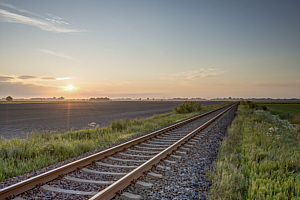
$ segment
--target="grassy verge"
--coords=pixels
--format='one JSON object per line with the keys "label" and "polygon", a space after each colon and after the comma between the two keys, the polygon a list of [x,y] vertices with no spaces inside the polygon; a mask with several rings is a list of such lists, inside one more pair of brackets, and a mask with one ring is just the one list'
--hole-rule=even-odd
{"label": "grassy verge", "polygon": [[214,183],[209,192],[210,199],[291,199],[293,200],[300,199],[300,135],[299,126],[291,124],[288,120],[283,120],[267,111],[250,109],[245,104],[239,106],[237,116],[228,130],[227,134],[222,143],[218,157],[214,164],[214,169],[207,174],[208,178]]}
{"label": "grassy verge", "polygon": [[1,139],[0,142],[0,181],[19,175],[34,171],[62,161],[82,154],[87,152],[107,146],[125,139],[139,135],[165,126],[210,110],[229,104],[231,102],[227,102],[223,103],[206,106],[203,106],[202,110],[198,112],[183,114],[169,113],[158,115],[148,118],[125,119],[115,121],[109,126],[101,128],[97,127],[93,124],[94,127],[78,131],[63,133],[61,134],[48,132],[28,135],[26,139],[14,138],[9,140]]}

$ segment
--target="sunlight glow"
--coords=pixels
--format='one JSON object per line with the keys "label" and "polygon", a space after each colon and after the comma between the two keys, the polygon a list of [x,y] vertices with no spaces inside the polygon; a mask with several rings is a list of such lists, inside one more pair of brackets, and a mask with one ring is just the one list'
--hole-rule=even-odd
{"label": "sunlight glow", "polygon": [[73,90],[75,88],[71,85],[69,85],[64,89],[69,90]]}

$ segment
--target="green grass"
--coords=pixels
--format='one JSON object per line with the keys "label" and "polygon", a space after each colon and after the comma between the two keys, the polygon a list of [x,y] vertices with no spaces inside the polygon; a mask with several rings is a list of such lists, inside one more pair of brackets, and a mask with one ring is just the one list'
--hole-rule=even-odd
{"label": "green grass", "polygon": [[80,155],[84,153],[110,145],[125,139],[139,135],[168,125],[179,121],[216,108],[222,106],[229,104],[230,102],[223,103],[206,106],[199,112],[184,114],[168,113],[154,116],[149,118],[126,119],[114,121],[110,126],[100,128],[96,126],[78,131],[63,133],[53,133],[49,132],[29,134],[26,139],[15,138],[8,140],[1,138],[0,143],[0,181],[13,177],[37,170],[73,157]]}
{"label": "green grass", "polygon": [[289,199],[293,200],[300,199],[300,136],[299,125],[291,124],[288,120],[283,120],[267,111],[250,109],[245,105],[240,105],[237,112],[237,116],[228,130],[220,148],[218,157],[214,164],[214,169],[207,173],[207,177],[214,183],[209,192],[210,199],[266,199]]}
{"label": "green grass", "polygon": [[268,110],[273,114],[278,115],[280,118],[288,120],[293,123],[298,124],[300,124],[300,104],[279,104],[275,103],[273,104],[268,104],[266,105]]}

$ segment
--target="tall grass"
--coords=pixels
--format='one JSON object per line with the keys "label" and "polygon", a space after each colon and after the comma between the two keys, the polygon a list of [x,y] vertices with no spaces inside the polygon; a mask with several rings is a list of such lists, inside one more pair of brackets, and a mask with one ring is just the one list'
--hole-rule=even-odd
{"label": "tall grass", "polygon": [[235,119],[227,132],[227,137],[224,139],[220,148],[218,157],[214,164],[214,169],[207,174],[208,178],[212,180],[213,185],[209,193],[209,199],[294,199],[292,200],[300,199],[300,135],[299,126],[292,124],[287,120],[283,120],[267,111],[250,109],[246,104],[240,106]]}
{"label": "tall grass", "polygon": [[15,138],[8,140],[1,138],[0,143],[0,181],[19,175],[34,171],[62,161],[66,159],[74,157],[90,151],[104,147],[118,142],[122,140],[142,134],[168,125],[176,122],[216,108],[228,104],[228,102],[224,103],[207,106],[204,106],[202,111],[192,113],[184,114],[166,113],[147,118],[123,119],[112,122],[110,126],[99,128],[96,124],[92,123],[88,128],[78,131],[63,133],[56,133],[48,132],[28,134],[28,135],[25,139]]}

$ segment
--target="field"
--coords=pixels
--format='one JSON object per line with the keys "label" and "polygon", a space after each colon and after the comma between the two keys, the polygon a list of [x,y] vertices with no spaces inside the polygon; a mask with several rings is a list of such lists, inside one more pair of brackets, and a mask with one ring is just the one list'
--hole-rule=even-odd
{"label": "field", "polygon": [[42,168],[82,154],[93,150],[102,148],[126,139],[143,134],[176,122],[216,108],[231,103],[229,102],[204,106],[203,106],[202,110],[197,112],[185,114],[178,114],[171,112],[165,114],[155,115],[149,118],[142,118],[140,117],[133,119],[126,118],[121,120],[114,121],[108,126],[100,128],[94,125],[82,130],[59,134],[51,132],[47,132],[36,134],[32,134],[23,139],[15,138],[8,140],[0,140],[0,181],[9,178],[37,170]]}
{"label": "field", "polygon": [[[31,133],[33,131],[36,133],[45,130],[52,131],[65,132],[71,130],[79,130],[87,127],[90,123],[94,122],[101,127],[107,126],[114,120],[125,118],[133,119],[137,117],[150,117],[156,114],[161,114],[171,112],[173,107],[183,102],[175,101],[136,101],[120,102],[112,101],[110,102],[106,102],[92,103],[88,102],[80,103],[76,102],[41,103],[14,102],[7,104],[0,104],[0,136],[1,136],[7,139],[17,136],[22,138],[26,137],[27,133]],[[207,105],[216,103],[218,102],[202,102],[202,105]]]}
{"label": "field", "polygon": [[[248,105],[244,102],[238,109],[237,116],[228,130],[220,148],[218,157],[214,164],[214,168],[206,176],[214,183],[209,192],[210,199],[270,199],[289,199],[293,200],[300,199],[300,132],[299,125],[291,124],[288,120],[282,119],[270,112],[258,109],[250,109]],[[264,104],[274,113],[278,113],[292,116],[296,116],[299,111],[298,106],[293,104],[290,107],[289,104]]]}
{"label": "field", "polygon": [[259,106],[263,104],[267,106],[268,111],[269,111],[273,114],[278,115],[281,119],[285,119],[290,121],[291,123],[300,124],[300,102],[298,101],[294,102],[258,102]]}

